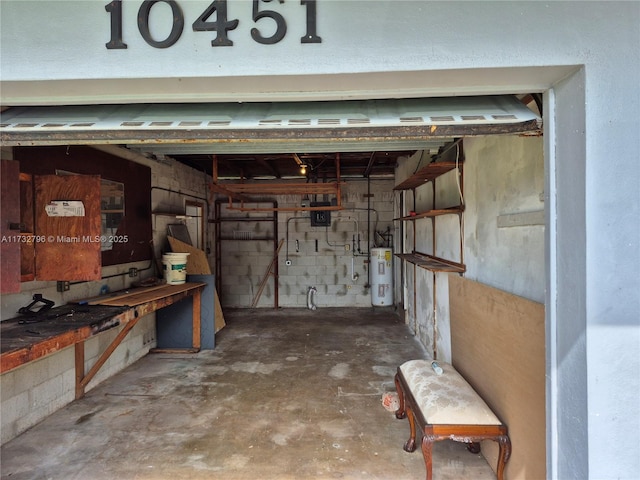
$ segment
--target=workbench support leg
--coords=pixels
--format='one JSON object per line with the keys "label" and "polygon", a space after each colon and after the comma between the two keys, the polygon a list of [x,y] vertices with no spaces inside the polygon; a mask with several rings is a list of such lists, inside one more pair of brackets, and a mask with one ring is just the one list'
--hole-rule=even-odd
{"label": "workbench support leg", "polygon": [[113,352],[137,323],[139,319],[138,313],[136,310],[134,318],[124,325],[123,329],[118,334],[107,348],[101,355],[86,375],[82,379],[80,383],[83,392],[86,387]]}
{"label": "workbench support leg", "polygon": [[75,399],[81,399],[84,395],[84,388],[82,385],[82,381],[84,377],[84,366],[85,354],[84,341],[81,341],[75,344]]}
{"label": "workbench support leg", "polygon": [[199,351],[201,347],[201,291],[197,290],[193,296],[193,316],[192,320],[193,330],[193,348],[197,351]]}

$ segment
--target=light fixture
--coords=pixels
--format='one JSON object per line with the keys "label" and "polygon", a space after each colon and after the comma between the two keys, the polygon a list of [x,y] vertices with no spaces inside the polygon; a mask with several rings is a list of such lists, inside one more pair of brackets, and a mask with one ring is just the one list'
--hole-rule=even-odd
{"label": "light fixture", "polygon": [[305,164],[301,164],[300,167],[300,171],[301,175],[306,175],[307,167]]}

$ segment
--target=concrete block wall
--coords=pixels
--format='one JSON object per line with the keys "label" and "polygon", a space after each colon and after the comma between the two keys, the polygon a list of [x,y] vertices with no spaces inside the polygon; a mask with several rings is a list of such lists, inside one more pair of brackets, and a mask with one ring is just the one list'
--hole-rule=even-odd
{"label": "concrete block wall", "polygon": [[[5,373],[0,378],[1,413],[0,418],[0,442],[4,444],[44,419],[57,410],[72,402],[75,398],[75,358],[74,347],[70,347]],[[147,354],[150,348],[155,345],[155,313],[142,318],[113,353],[105,364],[87,387],[86,391],[90,390],[101,382]],[[112,329],[92,337],[85,342],[85,373],[89,370],[100,355],[116,336],[120,329]]]}
{"label": "concrete block wall", "polygon": [[[0,438],[2,443],[7,442],[60,408],[73,401],[75,397],[75,363],[74,348],[70,347],[6,373],[0,376],[1,405],[0,416]],[[114,291],[128,288],[131,283],[154,275],[154,264],[148,261],[104,267],[102,281],[72,283],[70,290],[62,293],[56,291],[56,282],[26,282],[22,284],[20,293],[1,296],[0,318],[6,319],[15,317],[19,308],[29,304],[34,293],[38,293],[60,305],[80,299],[99,295],[102,288]],[[206,177],[201,173],[176,162],[167,160],[153,160],[109,146],[99,149],[151,167],[152,180],[152,211],[169,211],[184,212],[185,199],[206,198]],[[142,318],[88,385],[88,390],[123,369],[148,353],[149,349],[156,346],[156,334],[155,313]],[[101,333],[85,342],[85,372],[89,370],[100,354],[117,334],[118,328]],[[157,257],[161,255],[166,242],[166,223],[177,223],[175,218],[157,216],[153,223],[153,237]],[[131,266],[139,269],[139,276],[131,279],[126,273]],[[12,159],[12,149],[2,148],[2,158]]]}
{"label": "concrete block wall", "polygon": [[[409,253],[412,249],[466,264],[466,277],[539,302],[544,301],[544,225],[539,224],[498,227],[499,216],[542,211],[544,182],[543,142],[540,137],[523,137],[506,135],[465,138],[464,189],[465,209],[462,230],[457,215],[445,215],[435,219],[435,250],[433,243],[433,222],[429,219],[421,219],[414,222],[405,222],[404,251]],[[416,269],[415,285],[412,265],[404,265],[405,279],[405,319],[423,345],[439,359],[451,361],[448,284],[446,273],[434,273],[420,268]],[[443,208],[459,204],[459,192],[455,172],[449,172],[436,180],[436,208]],[[424,211],[433,207],[433,185],[429,183],[416,189],[416,211]],[[414,171],[420,159],[418,154],[400,163],[397,173],[398,182],[404,180]],[[405,192],[405,211],[415,208],[411,192]],[[461,256],[460,247],[461,234],[464,246]],[[433,301],[434,279],[437,296]],[[416,231],[414,247],[414,227]]]}
{"label": "concrete block wall", "polygon": [[[308,290],[314,286],[318,292],[313,297],[318,308],[333,306],[371,306],[367,251],[373,246],[384,246],[374,232],[394,231],[393,195],[393,179],[374,179],[369,188],[364,180],[347,180],[342,189],[342,211],[331,211],[331,227],[311,226],[310,212],[279,212],[278,217],[278,240],[285,240],[278,259],[279,281],[278,306],[283,307],[306,307]],[[221,301],[223,307],[250,307],[273,257],[274,245],[273,240],[255,240],[261,238],[273,238],[272,222],[222,222],[222,236],[231,239],[222,242],[221,278],[222,282]],[[270,276],[256,306],[268,308],[274,306],[274,280]],[[280,207],[300,206],[301,196],[283,195],[274,198]],[[232,217],[258,215],[222,209],[222,216]],[[371,229],[367,243],[367,211],[369,207]],[[373,197],[366,198],[368,187]],[[358,234],[360,249],[358,253]]]}
{"label": "concrete block wall", "polygon": [[208,210],[208,183],[212,179],[205,174],[169,159],[152,160],[140,157],[139,162],[151,166],[152,178],[151,207],[153,212],[162,212],[163,214],[152,214],[152,224],[155,254],[157,258],[161,259],[163,253],[170,251],[166,237],[168,224],[183,224],[184,220],[164,213],[171,213],[184,214],[186,201],[194,201],[203,204],[205,217],[204,250],[211,250],[213,230],[207,221],[210,214]]}

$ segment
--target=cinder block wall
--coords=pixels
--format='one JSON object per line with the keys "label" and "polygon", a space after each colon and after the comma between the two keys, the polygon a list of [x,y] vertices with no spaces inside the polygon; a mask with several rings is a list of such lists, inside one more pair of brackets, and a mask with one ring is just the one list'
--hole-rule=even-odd
{"label": "cinder block wall", "polygon": [[[75,399],[75,362],[74,347],[70,347],[1,375],[1,393],[0,438],[2,445],[30,428]],[[155,314],[144,316],[114,352],[86,389],[87,392],[106,379],[123,369],[148,353],[150,347],[155,345]],[[113,329],[90,338],[85,344],[85,373],[95,363],[99,356],[111,342],[120,329]]]}
{"label": "cinder block wall", "polygon": [[[314,299],[318,308],[336,306],[371,306],[368,254],[370,246],[387,246],[375,232],[395,232],[393,217],[394,180],[371,180],[370,191],[373,196],[367,199],[368,186],[366,181],[347,181],[343,187],[341,203],[345,209],[331,212],[331,225],[327,227],[311,226],[310,212],[278,212],[277,240],[285,240],[278,258],[279,280],[278,306],[283,307],[306,307],[309,286],[317,289]],[[250,307],[274,255],[273,227],[271,222],[250,221],[253,218],[272,214],[229,211],[224,207],[222,217],[244,217],[247,221],[222,221],[222,240],[221,279],[222,283],[221,300],[223,307]],[[273,277],[269,277],[256,306],[266,308],[273,307],[275,294]],[[280,207],[300,206],[302,196],[274,196]],[[368,236],[367,208],[370,208],[370,231]],[[260,204],[262,208],[270,205]]]}
{"label": "cinder block wall", "polygon": [[[448,215],[405,223],[405,251],[415,250],[466,264],[465,277],[538,302],[544,302],[544,224],[523,224],[512,227],[499,225],[498,221],[501,216],[543,212],[544,174],[543,141],[541,137],[522,137],[515,135],[493,135],[464,139],[465,162],[462,186],[465,201],[464,222],[462,231],[457,216]],[[449,315],[448,274],[441,272],[435,274],[424,269],[414,267],[408,263],[405,267],[406,297],[406,321],[424,346],[442,360],[452,361]],[[436,180],[436,209],[459,204],[459,195],[455,172],[448,172]],[[433,184],[430,182],[416,189],[416,211],[424,211],[433,208]],[[398,182],[409,177],[419,164],[421,155],[417,154],[399,164],[397,172]],[[413,198],[407,194],[405,211],[413,208]],[[436,228],[436,247],[434,253],[433,242],[433,224]],[[460,235],[464,244],[463,258],[460,257]],[[434,277],[436,283],[435,314],[434,318]]]}
{"label": "cinder block wall", "polygon": [[[70,347],[6,373],[0,376],[0,440],[3,444],[41,421],[55,411],[73,401],[75,397],[75,365],[74,348]],[[152,262],[147,261],[106,267],[103,270],[103,276],[110,277],[98,282],[81,282],[72,285],[68,292],[56,292],[56,282],[24,282],[20,294],[2,295],[1,318],[6,319],[15,317],[19,308],[29,304],[34,293],[38,293],[60,305],[79,299],[99,295],[101,287],[106,286],[112,291],[128,288],[134,280],[139,280],[153,275],[155,266]],[[184,212],[185,201],[202,199],[206,206],[207,178],[204,174],[173,161],[158,161],[139,156],[127,155],[128,159],[151,167],[152,180],[152,211]],[[155,313],[141,319],[102,367],[87,387],[87,391],[147,354],[150,348],[156,347],[156,332]],[[85,371],[86,373],[120,330],[116,328],[99,334],[85,342]],[[180,223],[180,218],[154,215],[152,227],[156,256],[160,257],[166,246],[166,224],[171,223]],[[119,273],[128,272],[130,266],[139,269],[140,276],[134,279]],[[12,158],[11,149],[2,148],[2,158]],[[107,151],[117,154],[117,147],[105,147]],[[210,241],[210,236],[205,236],[205,242]]]}

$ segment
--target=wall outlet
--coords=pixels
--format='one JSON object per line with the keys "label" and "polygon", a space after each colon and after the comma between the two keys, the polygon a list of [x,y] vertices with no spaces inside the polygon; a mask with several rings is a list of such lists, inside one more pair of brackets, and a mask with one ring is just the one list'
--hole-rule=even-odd
{"label": "wall outlet", "polygon": [[130,267],[128,274],[129,272],[129,277],[137,277],[138,275],[138,269],[133,267],[131,269]]}
{"label": "wall outlet", "polygon": [[70,289],[70,282],[68,281],[57,281],[57,288],[56,288],[58,292],[62,292],[69,291]]}

